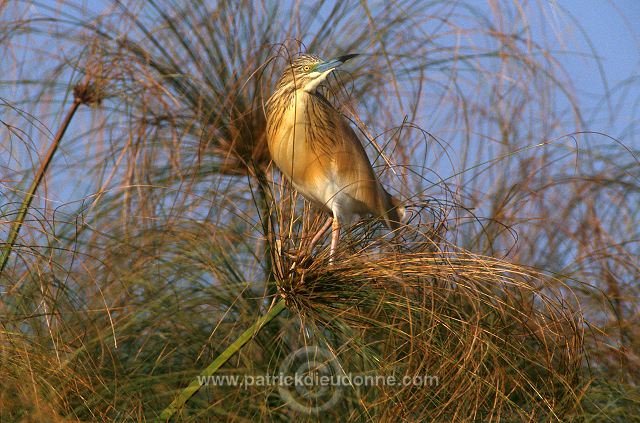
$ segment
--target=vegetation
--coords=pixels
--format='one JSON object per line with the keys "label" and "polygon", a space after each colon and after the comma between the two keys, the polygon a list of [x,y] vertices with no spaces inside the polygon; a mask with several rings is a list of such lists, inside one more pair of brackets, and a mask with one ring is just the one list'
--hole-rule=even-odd
{"label": "vegetation", "polygon": [[[482,6],[472,1],[331,2],[116,0],[92,3],[7,0],[0,4],[0,153],[0,421],[337,421],[640,421],[638,262],[640,180],[636,120],[618,137],[592,132],[591,115],[560,60],[569,53],[550,15],[571,18],[555,4],[501,0]],[[411,219],[397,233],[387,234],[380,223],[365,218],[342,236],[334,267],[328,264],[328,232],[313,252],[308,245],[327,217],[295,192],[271,165],[265,143],[264,104],[286,62],[301,50],[329,57],[358,51],[364,55],[332,77],[325,94],[357,127],[387,189],[405,200]],[[353,377],[343,386],[297,388],[255,383],[258,377],[294,370]],[[205,383],[202,375],[243,376],[245,385]],[[411,383],[355,384],[353,376],[390,377]],[[604,100],[614,124],[615,99],[625,87],[611,87]]]}

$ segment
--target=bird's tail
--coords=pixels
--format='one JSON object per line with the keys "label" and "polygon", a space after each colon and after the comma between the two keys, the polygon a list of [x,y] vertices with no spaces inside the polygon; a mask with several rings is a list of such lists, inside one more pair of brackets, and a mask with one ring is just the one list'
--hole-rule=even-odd
{"label": "bird's tail", "polygon": [[381,216],[384,220],[387,227],[391,230],[397,230],[404,221],[406,213],[406,210],[403,204],[398,199],[387,192],[382,188],[385,199],[383,204]]}

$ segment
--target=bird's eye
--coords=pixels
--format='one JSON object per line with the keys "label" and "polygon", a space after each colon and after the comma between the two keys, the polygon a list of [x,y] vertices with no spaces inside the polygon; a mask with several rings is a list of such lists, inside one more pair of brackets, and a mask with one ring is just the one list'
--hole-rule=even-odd
{"label": "bird's eye", "polygon": [[310,71],[310,67],[309,65],[305,65],[303,68],[303,69],[305,72],[309,72]]}

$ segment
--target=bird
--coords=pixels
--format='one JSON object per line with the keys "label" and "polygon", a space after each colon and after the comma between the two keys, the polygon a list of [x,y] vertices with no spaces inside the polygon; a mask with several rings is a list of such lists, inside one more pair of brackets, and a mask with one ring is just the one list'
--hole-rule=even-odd
{"label": "bird", "polygon": [[332,265],[339,239],[341,227],[350,223],[354,215],[372,215],[381,219],[390,230],[397,230],[405,217],[405,208],[399,200],[387,192],[377,178],[363,145],[345,116],[326,99],[321,90],[330,74],[347,61],[359,55],[350,54],[323,61],[319,56],[304,53],[297,56],[288,63],[277,83],[274,91],[266,103],[267,143],[272,160],[280,171],[301,195],[331,215],[324,226],[311,242],[311,248],[331,224],[332,230],[329,260]]}

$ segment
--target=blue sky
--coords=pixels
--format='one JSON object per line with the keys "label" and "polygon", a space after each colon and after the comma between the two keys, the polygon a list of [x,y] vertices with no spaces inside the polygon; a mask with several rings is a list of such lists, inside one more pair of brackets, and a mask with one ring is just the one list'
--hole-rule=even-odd
{"label": "blue sky", "polygon": [[[603,119],[591,119],[592,130],[614,131],[611,135],[619,137],[638,148],[639,142],[637,138],[624,133],[626,123],[638,118],[640,94],[640,40],[640,0],[558,0],[557,4],[564,8],[574,17],[589,37],[598,56],[602,58],[601,64],[608,81],[608,90],[614,89],[612,104],[617,119],[613,124]],[[590,59],[564,56],[562,60],[573,77],[577,88],[581,91],[585,104],[598,105],[597,100],[605,94],[607,89],[600,78],[598,66]],[[584,52],[589,50],[588,44],[584,41],[579,29],[564,17],[565,38],[573,44],[569,46]],[[634,75],[636,80],[616,92],[615,88]],[[620,107],[616,108],[616,102],[626,95],[626,99]],[[600,113],[609,113],[601,108]]]}
{"label": "blue sky", "polygon": [[[549,22],[549,28],[558,31],[563,44],[557,46],[557,57],[571,75],[578,91],[579,102],[588,112],[585,116],[588,126],[584,129],[606,133],[617,138],[628,146],[640,148],[639,134],[628,131],[630,123],[640,127],[640,78],[617,89],[632,77],[640,75],[640,33],[637,28],[640,21],[640,0],[547,0],[545,11],[545,23]],[[597,55],[601,58],[600,69],[592,57],[587,57],[591,48],[585,40],[585,34],[590,41]],[[46,120],[45,124],[52,130],[57,127],[58,122],[53,115],[52,121]],[[614,93],[608,102],[602,102],[604,94],[608,91]],[[13,101],[20,101],[16,96],[6,92],[2,95]],[[49,12],[44,9],[32,8],[32,13]],[[63,155],[57,160],[65,160],[69,152],[63,149]],[[488,5],[484,0],[477,0],[479,5]],[[601,77],[601,71],[606,77],[606,84]],[[570,15],[563,14],[560,9],[566,10]],[[68,200],[65,195],[61,195],[61,200]],[[617,118],[611,119],[610,112]],[[575,23],[569,16],[575,17]]]}
{"label": "blue sky", "polygon": [[[640,63],[640,31],[640,0],[618,0],[614,2],[602,0],[563,0],[558,3],[569,11],[583,27],[585,31],[590,37],[595,48],[603,57],[605,67],[610,78],[619,80],[634,72],[638,72]],[[574,70],[579,80],[583,80],[583,70],[577,66]]]}

